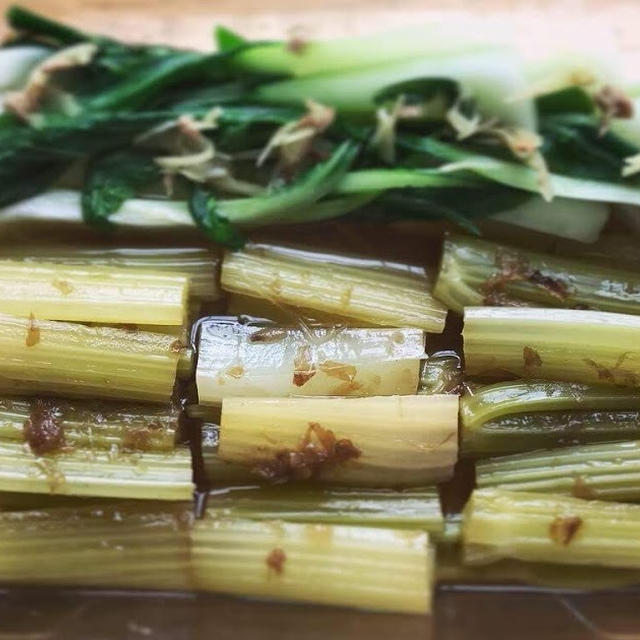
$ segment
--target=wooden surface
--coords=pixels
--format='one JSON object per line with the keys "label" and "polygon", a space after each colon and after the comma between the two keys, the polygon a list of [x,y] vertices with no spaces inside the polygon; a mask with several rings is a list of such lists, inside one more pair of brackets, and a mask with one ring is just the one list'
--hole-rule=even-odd
{"label": "wooden surface", "polygon": [[[404,0],[400,3],[396,0],[24,0],[24,4],[36,10],[86,29],[138,41],[159,41],[176,45],[206,49],[211,47],[212,25],[223,23],[253,37],[330,36],[376,31],[385,28],[418,24],[443,15],[472,15],[484,18],[498,16],[505,19],[505,28],[512,29],[516,38],[528,53],[537,53],[569,43],[590,51],[609,49],[614,44],[624,51],[622,66],[627,76],[640,78],[640,0]],[[0,0],[0,9],[4,10],[11,2]]]}

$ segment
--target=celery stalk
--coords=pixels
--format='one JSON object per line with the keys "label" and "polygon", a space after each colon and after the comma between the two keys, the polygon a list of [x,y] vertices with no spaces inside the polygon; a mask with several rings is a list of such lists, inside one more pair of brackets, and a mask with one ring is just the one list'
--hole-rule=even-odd
{"label": "celery stalk", "polygon": [[234,319],[223,318],[201,324],[196,378],[200,404],[218,404],[226,397],[345,395],[354,396],[415,394],[418,382],[420,360],[424,355],[424,333],[417,329],[378,329],[322,328],[296,329],[267,324],[262,326],[237,323]]}
{"label": "celery stalk", "polygon": [[226,291],[261,298],[280,304],[296,306],[356,319],[383,326],[414,327],[437,333],[443,332],[446,313],[444,307],[432,297],[426,281],[411,274],[392,270],[374,271],[340,263],[336,259],[333,263],[324,261],[318,256],[299,251],[287,251],[258,247],[252,250],[226,254],[222,264],[221,286]]}
{"label": "celery stalk", "polygon": [[0,441],[0,491],[120,498],[156,500],[189,500],[193,490],[191,479],[191,458],[188,450],[181,448],[171,452],[124,453],[82,449],[39,455],[20,443]]}
{"label": "celery stalk", "polygon": [[433,566],[433,551],[428,545],[428,533],[412,530],[399,531],[379,528],[258,521],[220,517],[210,511],[205,518],[195,522],[192,538],[192,552],[195,581],[199,589],[249,596],[406,613],[425,614],[430,612]]}
{"label": "celery stalk", "polygon": [[98,397],[167,402],[172,394],[181,347],[171,335],[112,328],[90,327],[78,324],[19,318],[0,314],[0,392],[14,394],[44,394]]}
{"label": "celery stalk", "polygon": [[501,489],[482,489],[474,491],[464,511],[463,534],[465,562],[483,564],[506,558],[562,564],[581,564],[640,569],[640,505],[595,501],[526,492],[508,491]]}
{"label": "celery stalk", "polygon": [[516,452],[561,445],[640,438],[640,394],[633,389],[559,382],[515,381],[484,386],[467,393],[460,400],[461,447],[463,455],[482,456]]}
{"label": "celery stalk", "polygon": [[170,451],[174,448],[179,428],[179,413],[173,406],[160,409],[143,405],[115,405],[103,403],[88,403],[53,400],[48,401],[5,398],[0,398],[0,441],[24,442],[26,438],[24,425],[32,419],[32,415],[39,409],[38,405],[44,405],[48,413],[55,421],[65,446],[118,451]]}
{"label": "celery stalk", "polygon": [[607,384],[640,387],[640,318],[632,315],[578,310],[556,309],[482,307],[469,307],[465,309],[464,344],[467,374],[484,377],[501,377],[510,376]]}
{"label": "celery stalk", "polygon": [[422,485],[450,478],[457,454],[457,433],[458,399],[455,395],[422,395],[360,398],[299,398],[267,399],[226,398],[223,402],[218,453],[221,460],[244,464],[258,477],[271,481],[309,479],[353,486],[377,486]]}
{"label": "celery stalk", "polygon": [[248,467],[242,464],[222,460],[215,450],[209,449],[203,450],[203,459],[205,474],[208,481],[214,489],[241,486],[253,486],[257,480]]}
{"label": "celery stalk", "polygon": [[429,487],[406,490],[380,489],[357,489],[276,486],[272,487],[243,487],[211,492],[207,502],[208,509],[225,516],[258,520],[280,520],[294,522],[382,527],[398,529],[413,529],[427,531],[430,535],[440,537],[444,532],[444,523],[437,490]]}
{"label": "celery stalk", "polygon": [[55,585],[185,590],[193,588],[190,575],[189,530],[189,506],[146,503],[121,504],[0,513],[0,581],[6,584]]}
{"label": "celery stalk", "polygon": [[219,300],[221,294],[217,280],[220,258],[212,249],[193,246],[181,247],[112,246],[106,245],[66,244],[26,245],[22,244],[18,247],[11,245],[0,245],[0,258],[32,264],[42,262],[60,264],[76,267],[88,267],[121,268],[135,270],[142,273],[151,272],[157,275],[181,276],[189,279],[189,295],[200,300],[210,301]]}
{"label": "celery stalk", "polygon": [[640,499],[640,441],[626,441],[616,443],[592,444],[488,459],[476,464],[476,485],[481,488],[492,487],[515,491],[524,491],[571,495],[580,498],[621,501],[635,501]]}
{"label": "celery stalk", "polygon": [[375,326],[362,320],[358,320],[334,314],[271,302],[267,299],[251,297],[247,295],[231,293],[227,295],[227,313],[231,315],[267,319],[279,324],[287,326],[333,326],[337,325],[341,326],[364,327]]}
{"label": "celery stalk", "polygon": [[439,545],[437,549],[436,562],[436,578],[438,583],[477,584],[494,584],[507,585],[520,584],[559,589],[575,589],[591,591],[595,589],[612,589],[632,586],[640,584],[640,572],[636,569],[587,566],[577,565],[562,565],[538,562],[528,562],[510,559],[502,560],[484,565],[473,565],[465,564],[458,547],[451,545]]}
{"label": "celery stalk", "polygon": [[461,313],[466,306],[528,304],[539,306],[581,308],[622,313],[640,314],[640,274],[598,266],[576,260],[569,260],[496,244],[473,238],[454,235],[445,239],[443,256],[437,281],[434,290],[434,295],[452,309]]}
{"label": "celery stalk", "polygon": [[454,350],[443,350],[429,355],[427,359],[423,363],[420,375],[419,393],[428,394],[459,393],[462,388],[463,380],[463,372],[461,358]]}
{"label": "celery stalk", "polygon": [[0,260],[0,312],[18,316],[28,317],[31,313],[39,319],[102,323],[161,325],[183,325],[188,289],[188,281],[184,276],[168,275],[118,267],[84,266],[70,266],[52,263],[22,263],[4,260]]}

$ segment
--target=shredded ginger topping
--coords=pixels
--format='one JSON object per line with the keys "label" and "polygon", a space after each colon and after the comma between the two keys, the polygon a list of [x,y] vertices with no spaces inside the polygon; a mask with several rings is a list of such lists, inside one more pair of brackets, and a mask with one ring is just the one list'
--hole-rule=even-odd
{"label": "shredded ginger topping", "polygon": [[298,120],[286,123],[277,129],[260,154],[256,165],[261,166],[270,156],[274,150],[278,150],[280,161],[285,168],[296,168],[308,154],[316,137],[320,135],[331,126],[335,119],[335,109],[311,100],[306,100],[307,113]]}
{"label": "shredded ginger topping", "polygon": [[4,100],[5,108],[24,120],[35,124],[37,111],[45,97],[55,98],[58,104],[66,113],[72,114],[78,109],[74,99],[68,94],[53,86],[51,80],[55,73],[64,70],[88,65],[94,59],[99,47],[93,43],[80,43],[57,52],[44,60],[31,71],[24,87],[19,91],[11,92],[7,94]]}

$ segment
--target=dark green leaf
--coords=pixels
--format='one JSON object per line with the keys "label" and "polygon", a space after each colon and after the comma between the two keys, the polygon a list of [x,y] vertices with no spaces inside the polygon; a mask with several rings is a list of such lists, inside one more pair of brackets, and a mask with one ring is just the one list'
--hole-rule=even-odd
{"label": "dark green leaf", "polygon": [[255,197],[221,201],[216,203],[218,214],[236,224],[260,224],[305,222],[305,209],[333,191],[343,178],[357,155],[358,146],[351,142],[345,142],[336,149],[328,160],[316,164],[311,170],[291,184],[285,186]]}
{"label": "dark green leaf", "polygon": [[138,191],[158,179],[161,173],[150,156],[131,150],[123,150],[96,158],[88,168],[81,199],[83,217],[85,222],[98,226],[107,227],[109,217],[118,211],[125,201],[135,196]]}
{"label": "dark green leaf", "polygon": [[584,89],[577,87],[571,87],[541,96],[536,99],[536,107],[540,116],[559,114],[573,113],[592,114],[595,108],[593,100],[589,94]]}
{"label": "dark green leaf", "polygon": [[600,123],[596,117],[574,114],[550,116],[540,119],[540,130],[544,140],[543,152],[551,170],[556,173],[577,177],[616,182],[629,181],[622,178],[621,173],[625,158],[638,153],[638,149],[609,133],[601,134]]}
{"label": "dark green leaf", "polygon": [[375,104],[382,104],[394,100],[401,95],[404,95],[408,104],[419,104],[429,100],[438,95],[443,95],[450,104],[455,101],[459,94],[459,88],[457,83],[447,78],[418,78],[387,86],[377,93],[374,97]]}
{"label": "dark green leaf", "polygon": [[439,189],[413,189],[393,190],[382,195],[377,201],[378,207],[355,216],[386,222],[396,219],[442,219],[447,220],[473,233],[479,233],[474,219],[509,210],[530,199],[531,194],[518,190],[489,183],[479,188]]}
{"label": "dark green leaf", "polygon": [[246,236],[218,213],[217,200],[207,192],[199,188],[194,188],[189,204],[189,209],[192,216],[198,227],[202,229],[209,239],[219,244],[235,250],[243,247],[246,242]]}
{"label": "dark green leaf", "polygon": [[84,100],[85,108],[96,111],[131,109],[138,108],[157,95],[166,87],[171,87],[180,82],[187,82],[197,79],[203,82],[210,81],[218,74],[222,75],[227,64],[226,57],[221,54],[204,55],[193,52],[171,52],[164,55],[136,65],[119,81]]}
{"label": "dark green leaf", "polygon": [[22,7],[16,6],[11,6],[6,13],[6,19],[10,27],[19,32],[25,32],[48,40],[52,40],[61,45],[67,46],[90,39],[89,36],[73,28],[30,11]]}
{"label": "dark green leaf", "polygon": [[246,39],[237,33],[224,26],[217,26],[214,33],[216,43],[219,51],[227,51],[235,49],[247,43]]}

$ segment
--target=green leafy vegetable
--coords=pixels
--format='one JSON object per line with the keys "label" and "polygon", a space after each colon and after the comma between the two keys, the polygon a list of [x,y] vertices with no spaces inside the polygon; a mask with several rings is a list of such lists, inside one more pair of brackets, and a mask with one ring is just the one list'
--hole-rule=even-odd
{"label": "green leafy vegetable", "polygon": [[243,247],[246,242],[246,236],[226,219],[218,213],[218,207],[216,199],[201,188],[195,188],[192,193],[189,203],[189,210],[194,220],[198,225],[212,241],[232,249],[238,249]]}
{"label": "green leafy vegetable", "polygon": [[30,11],[23,7],[15,6],[11,6],[6,13],[6,18],[9,26],[18,31],[24,32],[51,40],[58,44],[68,46],[89,39],[87,35],[79,31],[61,23],[51,20],[43,16]]}
{"label": "green leafy vegetable", "polygon": [[[83,218],[106,228],[110,216],[160,175],[150,156],[136,150],[136,140],[150,131],[166,133],[169,155],[199,168],[180,172],[192,187],[189,209],[195,221],[214,241],[237,248],[245,241],[238,227],[311,222],[345,216],[361,220],[444,219],[477,233],[477,218],[496,215],[509,222],[562,235],[593,239],[608,214],[599,204],[586,234],[577,233],[575,210],[552,225],[557,209],[531,194],[583,201],[640,205],[640,179],[621,175],[627,158],[638,155],[639,148],[602,129],[594,96],[576,86],[531,97],[532,69],[524,68],[498,34],[489,36],[473,27],[442,31],[436,26],[392,35],[344,39],[337,42],[255,42],[221,26],[215,31],[218,53],[203,53],[156,45],[130,45],[111,38],[86,33],[15,6],[8,11],[7,20],[36,53],[7,86],[12,91],[49,50],[55,57],[53,68],[29,76],[27,89],[14,95],[8,112],[0,115],[0,207],[53,187],[58,176],[76,161],[86,162],[87,170],[82,191]],[[0,48],[0,69],[11,62]],[[275,146],[281,153],[265,154]]]}
{"label": "green leafy vegetable", "polygon": [[[471,172],[489,180],[514,188],[535,193],[540,193],[539,176],[526,166],[470,151],[461,146],[447,143],[431,138],[404,135],[398,139],[398,144],[412,150],[421,151],[450,164],[440,169],[446,172]],[[626,185],[565,175],[551,174],[550,179],[554,195],[572,199],[640,205],[640,188]]]}
{"label": "green leafy vegetable", "polygon": [[128,149],[115,152],[96,158],[88,168],[81,199],[83,219],[90,224],[104,227],[108,226],[108,217],[117,212],[125,201],[135,196],[138,190],[148,185],[159,178],[160,173],[152,158],[147,154]]}
{"label": "green leafy vegetable", "polygon": [[358,151],[358,146],[350,142],[345,142],[336,149],[328,160],[318,164],[296,181],[284,187],[268,190],[265,194],[250,198],[218,201],[215,208],[217,215],[235,224],[246,224],[251,225],[260,224],[305,221],[305,209],[333,191],[345,176]]}

